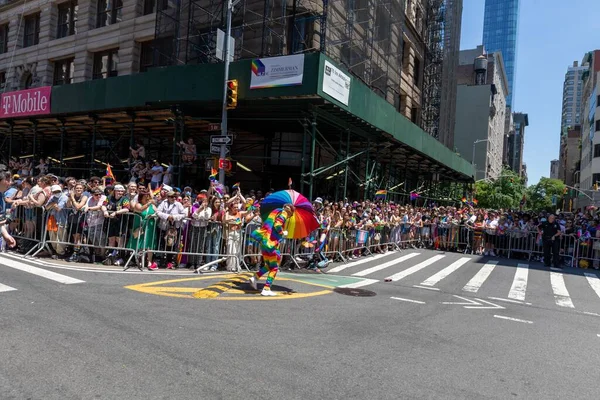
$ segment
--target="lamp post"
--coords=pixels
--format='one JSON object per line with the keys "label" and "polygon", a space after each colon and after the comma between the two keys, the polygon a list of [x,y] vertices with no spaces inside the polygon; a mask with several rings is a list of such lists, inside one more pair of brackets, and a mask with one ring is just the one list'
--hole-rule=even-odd
{"label": "lamp post", "polygon": [[[474,168],[475,176],[476,179],[477,177],[477,173],[475,159],[475,148],[476,144],[483,142],[487,142],[490,140],[488,139],[479,139],[475,141],[474,140],[473,147],[472,160],[472,164]],[[484,171],[485,173],[485,170]],[[484,176],[485,178],[485,175]]]}
{"label": "lamp post", "polygon": [[[229,53],[233,51],[229,47],[229,39],[231,35],[231,22],[233,9],[239,0],[231,1],[233,0],[227,0],[227,7],[226,30],[225,34],[223,51],[224,61],[224,72],[222,112],[221,131],[223,136],[228,136],[227,111],[227,96],[229,73],[229,67],[230,63],[229,58]],[[219,165],[219,182],[224,185],[225,175],[225,169],[223,165]],[[221,144],[219,157],[224,160],[228,152],[225,144]]]}

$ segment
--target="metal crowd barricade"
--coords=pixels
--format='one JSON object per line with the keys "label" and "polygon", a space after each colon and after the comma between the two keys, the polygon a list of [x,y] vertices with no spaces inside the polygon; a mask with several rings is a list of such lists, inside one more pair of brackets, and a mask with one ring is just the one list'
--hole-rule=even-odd
{"label": "metal crowd barricade", "polygon": [[573,264],[578,267],[585,269],[589,268],[600,269],[600,238],[589,237],[589,238],[584,237],[578,239],[575,237],[577,245],[575,249],[573,260]]}
{"label": "metal crowd barricade", "polygon": [[518,258],[519,257],[526,257],[527,261],[530,261],[535,249],[537,236],[537,232],[530,232],[529,230],[519,229],[512,229],[508,231],[509,239],[509,248],[508,257],[513,258],[516,254]]}
{"label": "metal crowd barricade", "polygon": [[187,217],[174,223],[160,218],[155,215],[148,219],[148,225],[145,229],[143,246],[138,250],[141,266],[149,267],[145,263],[158,261],[164,265],[174,267],[188,264],[191,260],[199,260],[194,269],[197,273],[204,268],[214,266],[224,261],[232,263],[227,268],[232,272],[239,272],[242,267],[247,268],[241,261],[242,251],[242,234],[239,235],[236,243],[232,243],[230,238],[230,245],[237,245],[232,253],[228,253],[224,232],[222,223],[212,221],[207,224],[204,237],[200,236],[201,229],[196,236],[194,229],[188,230],[194,221]]}
{"label": "metal crowd barricade", "polygon": [[[141,239],[136,233],[136,227],[142,224],[142,219],[139,214],[129,213],[120,214],[113,218],[105,217],[102,210],[82,212],[71,208],[67,208],[60,210],[52,210],[47,212],[45,224],[46,228],[42,246],[32,255],[37,256],[41,251],[46,250],[53,255],[62,256],[70,256],[70,261],[81,261],[94,262],[98,259],[104,259],[110,256],[116,261],[122,258],[124,271],[130,267]],[[142,268],[138,263],[138,268]]]}
{"label": "metal crowd barricade", "polygon": [[13,237],[17,242],[17,251],[27,256],[37,251],[41,248],[44,238],[47,214],[45,209],[41,207],[16,206],[11,210],[10,215],[9,231]]}

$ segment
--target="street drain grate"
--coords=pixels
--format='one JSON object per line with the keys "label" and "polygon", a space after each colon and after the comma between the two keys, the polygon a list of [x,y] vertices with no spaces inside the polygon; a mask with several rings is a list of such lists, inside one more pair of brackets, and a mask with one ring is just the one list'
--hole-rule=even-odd
{"label": "street drain grate", "polygon": [[376,296],[376,293],[368,290],[352,288],[335,288],[333,291],[339,294],[356,297],[371,297]]}

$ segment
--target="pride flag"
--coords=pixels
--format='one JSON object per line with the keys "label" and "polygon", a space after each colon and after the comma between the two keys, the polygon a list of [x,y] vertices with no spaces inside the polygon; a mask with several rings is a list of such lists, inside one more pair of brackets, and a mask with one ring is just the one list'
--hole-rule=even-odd
{"label": "pride flag", "polygon": [[419,198],[419,194],[415,192],[411,192],[410,195],[410,200],[413,201]]}
{"label": "pride flag", "polygon": [[378,190],[375,194],[375,198],[378,199],[385,199],[387,195],[387,190]]}
{"label": "pride flag", "polygon": [[152,197],[155,197],[159,195],[162,189],[162,184],[153,190],[151,192]]}
{"label": "pride flag", "polygon": [[240,190],[240,183],[238,183],[240,182],[236,183],[232,186],[232,190]]}
{"label": "pride flag", "polygon": [[113,180],[113,181],[117,180],[115,178],[111,167],[109,163],[108,165],[107,163],[105,176]]}
{"label": "pride flag", "polygon": [[211,175],[209,175],[209,179],[212,183],[213,182],[217,180],[218,171],[213,168],[211,168]]}

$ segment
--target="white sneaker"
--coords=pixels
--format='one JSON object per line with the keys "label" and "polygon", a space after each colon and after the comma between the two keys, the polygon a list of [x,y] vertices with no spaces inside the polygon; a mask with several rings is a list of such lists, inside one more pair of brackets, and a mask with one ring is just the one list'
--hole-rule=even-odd
{"label": "white sneaker", "polygon": [[262,296],[276,296],[278,295],[269,289],[263,289],[261,293]]}
{"label": "white sneaker", "polygon": [[255,277],[254,276],[250,278],[249,279],[247,282],[254,290],[257,290],[257,282]]}

